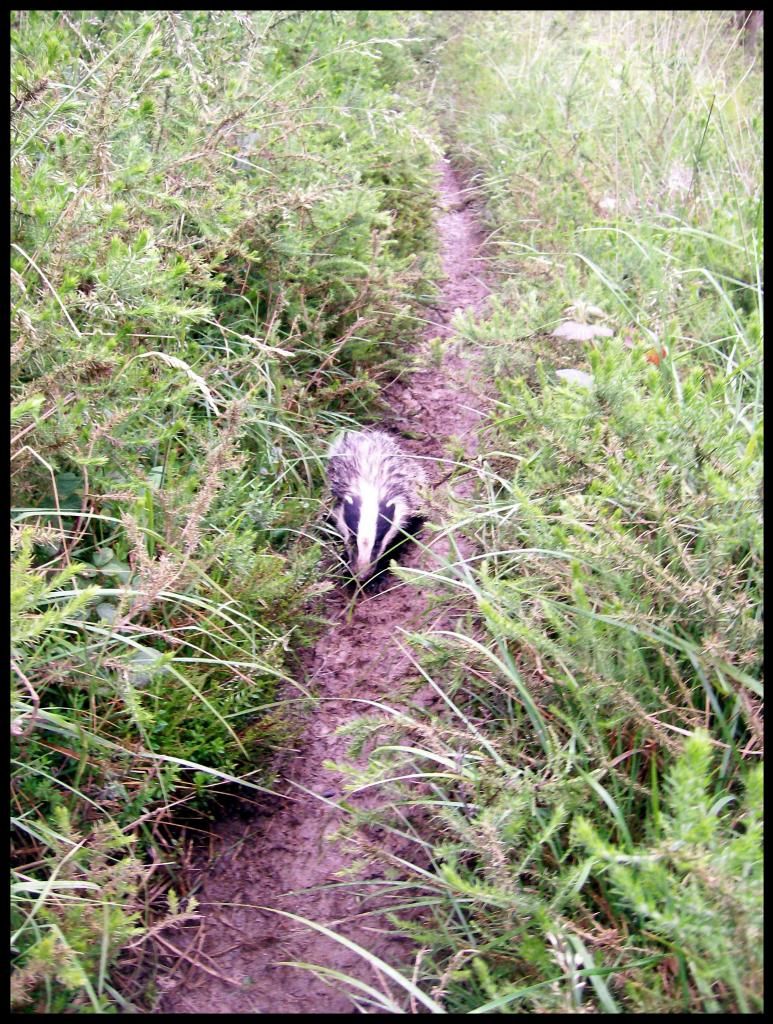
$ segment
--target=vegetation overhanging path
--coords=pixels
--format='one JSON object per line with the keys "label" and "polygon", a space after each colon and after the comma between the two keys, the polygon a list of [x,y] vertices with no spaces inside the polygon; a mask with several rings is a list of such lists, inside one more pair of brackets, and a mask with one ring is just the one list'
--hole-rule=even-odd
{"label": "vegetation overhanging path", "polygon": [[[341,725],[365,713],[408,712],[411,703],[429,704],[438,699],[433,692],[416,691],[416,673],[408,654],[399,643],[399,628],[416,629],[428,620],[424,594],[397,581],[380,593],[360,598],[351,614],[345,594],[330,594],[325,611],[334,624],[317,644],[308,664],[308,685],[320,698],[285,771],[286,796],[248,821],[231,817],[215,826],[220,853],[203,872],[197,920],[164,938],[164,957],[175,947],[181,957],[159,984],[162,994],[156,1009],[162,1012],[352,1012],[354,988],[325,980],[325,970],[336,971],[377,990],[397,1007],[405,1005],[405,993],[361,954],[298,918],[325,926],[390,966],[411,965],[412,951],[406,938],[388,927],[381,912],[410,882],[389,883],[382,858],[366,859],[367,866],[352,877],[344,872],[358,853],[332,836],[345,818],[337,803],[341,798],[363,810],[379,801],[374,790],[351,794],[344,789],[345,777],[324,764],[345,760],[349,739],[335,735]],[[438,226],[445,279],[439,304],[428,312],[428,327],[418,355],[427,367],[416,372],[408,383],[394,382],[385,394],[391,413],[385,425],[405,434],[404,445],[425,461],[429,477],[437,483],[447,476],[447,442],[459,441],[468,456],[473,456],[482,401],[471,382],[475,371],[470,357],[457,351],[451,319],[457,309],[482,309],[488,293],[481,250],[483,238],[466,190],[446,158],[439,165],[440,204]],[[420,855],[412,841],[381,830],[375,839],[382,855],[416,861]],[[408,554],[406,563],[431,569],[434,554],[447,555],[447,542],[425,536],[423,545]],[[319,975],[290,963],[320,965]],[[430,358],[432,340],[444,355]]]}

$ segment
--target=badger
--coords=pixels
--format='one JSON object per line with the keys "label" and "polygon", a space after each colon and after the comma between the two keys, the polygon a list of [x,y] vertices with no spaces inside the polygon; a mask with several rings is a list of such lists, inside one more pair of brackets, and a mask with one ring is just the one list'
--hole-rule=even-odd
{"label": "badger", "polygon": [[405,453],[390,435],[376,430],[345,431],[334,440],[328,451],[328,479],[334,502],[333,522],[344,540],[349,568],[354,580],[361,585],[374,581],[384,573],[390,560],[407,540],[416,534],[426,519],[420,492],[426,485],[426,476],[420,464]]}

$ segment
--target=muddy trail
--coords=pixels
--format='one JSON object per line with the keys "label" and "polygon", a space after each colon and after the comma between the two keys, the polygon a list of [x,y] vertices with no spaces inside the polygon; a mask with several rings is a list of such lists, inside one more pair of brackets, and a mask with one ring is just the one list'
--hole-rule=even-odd
{"label": "muddy trail", "polygon": [[[416,1010],[404,992],[354,951],[306,925],[274,911],[282,911],[323,923],[395,967],[410,970],[415,954],[411,941],[396,934],[379,911],[389,907],[390,887],[382,860],[373,858],[352,877],[339,873],[359,855],[344,840],[331,838],[347,816],[336,804],[342,799],[361,809],[379,804],[378,788],[352,794],[344,788],[346,777],[325,767],[325,761],[345,761],[350,738],[335,735],[341,725],[375,709],[367,700],[405,711],[441,699],[427,686],[421,688],[409,656],[400,645],[400,629],[448,628],[452,612],[429,613],[424,593],[393,579],[380,593],[362,595],[352,607],[347,595],[337,589],[326,596],[323,614],[330,624],[306,658],[303,685],[318,698],[291,753],[283,755],[277,788],[284,795],[270,800],[249,819],[238,815],[214,824],[213,858],[203,866],[196,920],[165,932],[158,954],[168,966],[160,981],[156,1012],[250,1012],[293,1013],[356,1012],[358,993],[343,982],[282,963],[301,962],[337,970],[387,994],[406,1011]],[[458,442],[473,457],[484,400],[476,391],[474,358],[454,343],[451,321],[456,309],[483,309],[488,293],[481,250],[483,235],[460,178],[447,160],[439,162],[438,226],[445,277],[439,302],[424,313],[429,325],[415,353],[425,368],[388,387],[384,395],[389,412],[381,426],[402,437],[403,446],[421,458],[439,495],[447,487],[449,442]],[[410,547],[402,563],[432,569],[434,552],[447,555],[447,541],[425,528],[421,545]],[[376,840],[387,853],[417,861],[417,845],[382,831]],[[421,358],[438,335],[446,340],[442,362]],[[465,494],[464,476],[452,489],[460,496]]]}

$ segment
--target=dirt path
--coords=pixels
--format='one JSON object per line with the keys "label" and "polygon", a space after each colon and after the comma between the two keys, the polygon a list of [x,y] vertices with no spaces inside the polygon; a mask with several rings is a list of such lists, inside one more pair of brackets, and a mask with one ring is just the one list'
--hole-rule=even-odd
{"label": "dirt path", "polygon": [[[325,965],[392,994],[397,1004],[406,1005],[405,995],[353,952],[320,933],[261,907],[271,907],[325,923],[392,965],[412,964],[411,943],[393,933],[373,911],[386,904],[383,866],[375,863],[352,879],[338,874],[354,857],[344,844],[327,838],[341,825],[342,815],[335,802],[342,797],[362,808],[378,798],[372,791],[352,796],[345,792],[343,776],[322,766],[326,760],[344,760],[349,739],[335,736],[337,727],[370,709],[351,698],[365,698],[406,710],[410,702],[430,703],[432,696],[416,691],[415,672],[397,642],[398,628],[415,629],[428,624],[425,598],[416,588],[396,586],[358,600],[350,616],[344,594],[331,593],[324,612],[334,625],[321,637],[308,661],[307,686],[320,697],[278,787],[288,795],[251,820],[232,818],[215,825],[218,855],[206,871],[198,897],[201,920],[164,937],[182,952],[180,961],[161,983],[157,1012],[354,1012],[357,1008],[343,982],[328,983],[304,969],[276,965],[283,960]],[[404,446],[427,459],[443,459],[449,439],[456,438],[472,456],[482,403],[469,382],[473,361],[458,351],[447,351],[441,364],[415,373],[407,385],[395,383],[385,393],[391,413],[383,423],[388,429],[409,434]],[[422,347],[438,336],[452,339],[451,319],[456,308],[482,308],[488,292],[479,251],[483,238],[458,177],[446,159],[440,163],[440,205],[438,221],[446,277],[440,304],[427,312],[430,323]],[[432,556],[414,547],[403,560],[406,564],[432,566]],[[401,851],[390,834],[382,836],[391,852],[415,859],[416,851],[407,839]],[[448,473],[442,462],[426,462],[429,479],[439,481]],[[442,553],[444,541],[436,540],[437,550]],[[427,530],[423,542],[433,541]]]}

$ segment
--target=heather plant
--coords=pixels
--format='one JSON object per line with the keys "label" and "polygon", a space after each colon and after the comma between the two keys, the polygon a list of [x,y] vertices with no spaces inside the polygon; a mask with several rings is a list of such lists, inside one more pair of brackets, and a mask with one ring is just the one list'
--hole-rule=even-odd
{"label": "heather plant", "polygon": [[[747,774],[744,791],[737,797],[731,794],[715,799],[712,772],[713,751],[708,734],[698,731],[686,742],[666,781],[662,810],[658,808],[646,825],[647,844],[632,850],[604,842],[587,819],[578,816],[574,824],[575,841],[589,853],[593,863],[591,877],[606,873],[612,890],[629,907],[640,936],[667,950],[684,986],[695,985],[699,1004],[712,1013],[729,1004],[744,1014],[763,1009],[762,906],[762,767],[758,765]],[[649,991],[635,975],[627,983],[632,996],[646,1005],[656,1006],[665,993]],[[635,932],[628,941],[638,941]]]}
{"label": "heather plant", "polygon": [[[294,684],[293,651],[312,636],[323,530],[316,530],[325,435],[374,417],[381,380],[406,366],[405,351],[434,278],[431,163],[439,152],[437,123],[489,230],[487,253],[497,284],[486,315],[456,314],[455,332],[475,352],[490,404],[474,460],[449,449],[449,478],[474,481],[468,498],[437,495],[428,534],[447,537],[450,551],[428,571],[396,569],[394,585],[422,587],[443,626],[402,637],[419,685],[431,688],[442,714],[396,712],[386,703],[349,727],[353,756],[368,750],[368,768],[336,767],[383,799],[347,827],[363,862],[379,856],[378,830],[394,830],[417,854],[390,863],[380,890],[417,951],[411,979],[338,936],[430,1012],[759,1012],[763,1007],[761,936],[762,666],[762,60],[721,12],[23,12],[12,15],[12,777],[14,1006],[30,1011],[135,1009],[146,994],[113,977],[118,960],[140,956],[149,927],[196,911],[172,891],[180,815],[210,809],[224,789],[248,795],[270,787],[270,754],[293,739],[278,684]],[[397,1011],[391,996],[349,978],[363,1005]],[[439,340],[427,360],[443,364]]]}
{"label": "heather plant", "polygon": [[[142,895],[148,879],[140,859],[154,845],[159,863],[180,852],[167,822],[192,807],[208,807],[220,789],[248,794],[266,782],[270,755],[290,738],[276,684],[291,680],[292,650],[310,634],[320,545],[309,528],[318,515],[321,437],[352,416],[373,416],[378,373],[416,329],[413,305],[432,277],[430,164],[435,150],[429,120],[410,96],[410,39],[396,14],[369,12],[17,12],[12,13],[12,223],[13,757],[15,956],[17,1004],[31,1010],[130,1006],[109,979],[121,943],[166,907]],[[138,851],[131,867],[111,851],[126,840]],[[92,880],[86,888],[70,871],[75,846],[82,869]]]}
{"label": "heather plant", "polygon": [[95,824],[88,839],[73,830],[67,808],[61,804],[51,818],[51,827],[42,829],[39,838],[51,851],[46,860],[47,878],[35,878],[20,874],[11,887],[12,951],[25,947],[25,964],[12,975],[11,996],[14,1007],[28,1007],[39,988],[44,988],[51,1011],[64,1012],[81,1008],[84,1012],[108,1012],[117,1005],[127,1008],[128,1004],[110,983],[109,966],[122,946],[143,931],[139,911],[133,908],[137,886],[149,870],[131,853],[132,840],[111,821]]}
{"label": "heather plant", "polygon": [[[729,794],[718,770],[722,752],[702,729],[678,746],[663,779],[653,761],[639,777],[641,819],[624,803],[628,758],[586,771],[580,746],[550,743],[540,759],[531,756],[528,736],[512,718],[495,738],[485,715],[492,702],[476,701],[475,722],[461,692],[449,705],[457,721],[403,719],[414,739],[376,745],[368,774],[353,773],[351,789],[380,784],[391,794],[378,823],[416,841],[414,871],[390,884],[395,924],[418,943],[424,986],[441,1005],[462,1012],[577,1012],[597,1008],[605,1012],[694,1010],[755,1012],[763,1008],[762,895],[762,772],[759,764],[744,774],[735,794]],[[490,669],[490,682],[504,695],[508,669],[487,657],[458,674],[457,679]],[[372,856],[376,847],[363,839],[374,820],[372,812],[358,826],[362,856]],[[361,726],[360,741],[384,729],[384,719],[374,716],[368,729]],[[554,742],[553,708],[540,720]],[[473,645],[462,636],[455,637],[456,658]],[[426,822],[443,836],[428,847]],[[522,681],[512,668],[508,677],[515,693]],[[401,904],[415,911],[405,919]]]}

